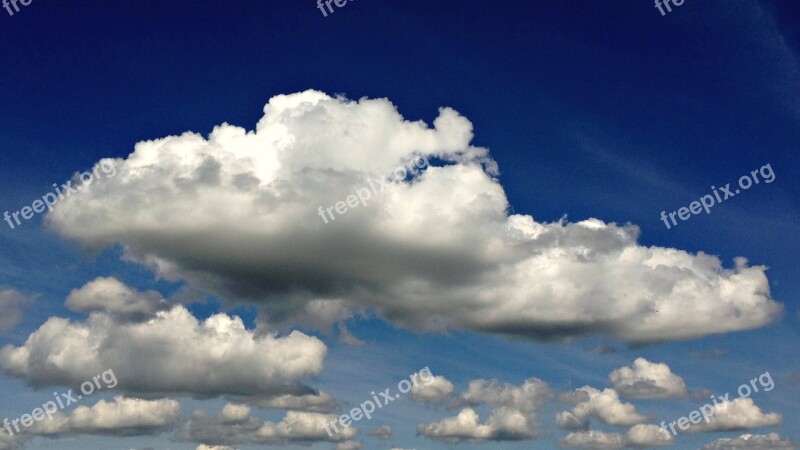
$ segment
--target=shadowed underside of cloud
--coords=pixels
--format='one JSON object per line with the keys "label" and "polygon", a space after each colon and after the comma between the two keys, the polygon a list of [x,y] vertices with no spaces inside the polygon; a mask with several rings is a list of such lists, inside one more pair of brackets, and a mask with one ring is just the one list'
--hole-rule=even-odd
{"label": "shadowed underside of cloud", "polygon": [[[193,132],[139,143],[127,159],[114,161],[120,173],[60,202],[47,217],[48,224],[61,235],[93,249],[120,243],[127,259],[152,267],[160,276],[183,280],[233,301],[259,302],[274,322],[290,322],[303,314],[310,302],[336,301],[351,309],[373,309],[388,320],[412,329],[441,330],[452,328],[544,339],[599,334],[639,343],[675,340],[760,327],[775,319],[783,309],[771,299],[764,266],[749,267],[743,257],[728,269],[714,256],[637,244],[638,228],[590,219],[575,223],[538,223],[532,216],[507,214],[509,204],[487,149],[472,146],[473,124],[453,110],[444,107],[430,129],[424,122],[407,122],[387,99],[363,99],[357,102],[308,91],[271,98],[254,132],[226,124],[216,127],[207,139]],[[421,154],[434,164],[396,183],[388,181],[397,168]],[[346,214],[329,214],[325,224],[319,212],[360,191],[363,202],[354,197]]]}

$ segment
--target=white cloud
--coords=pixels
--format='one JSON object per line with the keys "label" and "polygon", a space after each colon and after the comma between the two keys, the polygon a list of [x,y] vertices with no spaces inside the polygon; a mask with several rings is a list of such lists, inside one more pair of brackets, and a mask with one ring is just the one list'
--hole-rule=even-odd
{"label": "white cloud", "polygon": [[460,397],[460,401],[468,405],[477,406],[483,404],[487,404],[499,407],[505,407],[517,409],[527,414],[533,414],[552,397],[552,393],[547,384],[536,378],[529,378],[521,385],[502,384],[498,381],[481,379],[471,381],[467,389]]}
{"label": "white cloud", "polygon": [[291,442],[304,443],[311,443],[320,441],[331,442],[342,442],[352,439],[358,433],[356,429],[350,426],[343,428],[339,423],[339,433],[333,433],[330,437],[325,430],[325,424],[336,419],[336,416],[309,412],[289,411],[280,422],[272,422],[250,416],[243,418],[237,415],[237,421],[233,422],[224,417],[207,417],[203,411],[199,410],[193,413],[191,419],[180,428],[179,437],[186,440],[217,445],[256,444],[285,445]]}
{"label": "white cloud", "polygon": [[688,432],[701,432],[724,431],[743,430],[751,428],[778,426],[782,424],[783,418],[781,414],[777,413],[764,414],[761,410],[754,402],[752,398],[738,398],[732,401],[719,403],[714,406],[713,415],[711,415],[708,423],[702,421],[698,424],[693,424],[689,426]]}
{"label": "white cloud", "polygon": [[250,417],[251,409],[248,405],[240,405],[228,403],[223,408],[219,416],[222,422],[222,423],[229,424],[241,423],[245,421]]}
{"label": "white cloud", "polygon": [[742,435],[737,438],[721,438],[704,446],[701,450],[795,450],[798,448],[795,442],[776,433],[772,433],[764,435],[758,435],[746,434]]}
{"label": "white cloud", "polygon": [[[118,174],[58,203],[46,220],[61,235],[93,248],[122,243],[127,259],[152,267],[163,277],[183,280],[232,300],[260,302],[277,324],[301,318],[311,302],[347,300],[347,308],[373,308],[385,318],[412,329],[441,330],[446,327],[536,338],[555,338],[597,333],[634,342],[668,341],[755,328],[774,320],[783,308],[771,300],[764,266],[748,267],[743,257],[727,270],[716,257],[636,244],[639,229],[590,219],[576,223],[537,223],[531,216],[506,214],[508,202],[487,149],[471,146],[472,123],[451,109],[443,108],[431,128],[421,122],[406,122],[387,99],[350,101],[311,91],[272,98],[254,132],[223,123],[207,139],[191,133],[138,143],[127,159],[116,161]],[[395,168],[418,153],[445,163],[414,176],[412,182],[394,185],[326,225],[318,214],[317,206],[329,207],[369,185],[369,180],[387,179]]]}
{"label": "white cloud", "polygon": [[[417,432],[427,437],[452,443],[489,440],[495,441],[533,439],[537,436],[536,412],[552,397],[552,392],[544,382],[535,378],[529,378],[521,385],[502,384],[496,380],[477,379],[470,382],[468,388],[452,402],[451,406],[470,406],[461,410],[457,416],[444,419],[438,422],[418,425]],[[489,404],[493,409],[485,424],[480,424],[477,412],[471,407]],[[439,386],[447,386],[440,382]]]}
{"label": "white cloud", "polygon": [[78,289],[72,290],[65,303],[68,308],[74,311],[89,313],[94,312],[103,312],[113,316],[118,319],[140,321],[150,318],[157,312],[167,310],[172,307],[155,291],[141,292],[127,285],[112,277],[99,277]]}
{"label": "white cloud", "polygon": [[559,443],[561,447],[588,449],[620,449],[624,447],[624,440],[623,436],[617,433],[607,433],[595,430],[573,432],[561,439]]}
{"label": "white cloud", "polygon": [[667,431],[656,425],[648,424],[638,424],[629,429],[625,437],[626,446],[637,448],[650,448],[660,446],[666,446],[673,445],[675,441],[674,437]]}
{"label": "white cloud", "polygon": [[367,434],[369,436],[377,437],[385,440],[390,438],[392,434],[392,428],[387,425],[383,425],[375,429],[368,431]]}
{"label": "white cloud", "polygon": [[684,380],[679,376],[672,373],[669,367],[662,363],[653,363],[643,358],[637,358],[631,367],[623,367],[611,372],[609,376],[615,390],[623,396],[640,399],[660,399],[674,397],[684,397],[688,395]]}
{"label": "white cloud", "polygon": [[459,412],[457,416],[443,419],[437,423],[421,424],[417,425],[417,432],[429,438],[444,441],[450,443],[458,443],[472,441],[499,440],[512,440],[529,439],[535,437],[533,426],[527,417],[518,411],[508,408],[499,408],[495,410],[485,424],[481,424],[477,412],[471,408],[465,408]]}
{"label": "white cloud", "polygon": [[199,444],[201,445],[197,446],[196,450],[237,450],[232,447],[228,446],[211,446],[203,444]]}
{"label": "white cloud", "polygon": [[32,435],[51,436],[71,434],[109,435],[120,436],[147,435],[157,434],[171,429],[179,422],[181,406],[177,401],[168,399],[154,400],[146,400],[117,396],[112,403],[101,399],[93,407],[79,406],[68,414],[60,413],[54,414],[52,419],[46,418],[40,422],[36,422],[24,432]]}
{"label": "white cloud", "polygon": [[[0,311],[2,311],[2,315],[0,315],[0,332],[4,332],[13,328],[22,320],[23,314],[23,310],[33,302],[33,297],[27,296],[13,289],[0,290]],[[0,440],[0,445],[4,445],[1,442]]]}
{"label": "white cloud", "polygon": [[354,441],[348,441],[337,444],[337,445],[335,450],[361,450],[363,449],[363,445],[361,443]]}
{"label": "white cloud", "polygon": [[411,389],[411,397],[414,401],[421,402],[439,402],[449,397],[454,392],[454,384],[442,376],[435,376],[422,383],[414,384]]}
{"label": "white cloud", "polygon": [[232,395],[266,397],[271,395],[306,394],[311,390],[298,384],[298,378],[317,375],[322,371],[327,348],[319,339],[295,332],[282,337],[271,334],[257,335],[246,329],[240,318],[217,313],[201,323],[182,306],[176,306],[172,310],[159,312],[153,319],[140,323],[119,322],[106,314],[94,313],[87,321],[74,323],[66,319],[51,317],[19,347],[8,345],[0,350],[0,365],[8,376],[25,379],[33,387],[60,385],[75,386],[106,370],[112,369],[118,378],[117,390],[150,395],[167,394],[186,394],[200,396]]}
{"label": "white cloud", "polygon": [[598,390],[589,386],[585,386],[575,391],[576,396],[583,399],[571,410],[560,413],[557,417],[557,423],[560,427],[571,430],[585,429],[590,418],[596,418],[606,424],[620,426],[631,426],[645,421],[647,417],[640,415],[632,404],[622,402],[617,392],[611,389]]}

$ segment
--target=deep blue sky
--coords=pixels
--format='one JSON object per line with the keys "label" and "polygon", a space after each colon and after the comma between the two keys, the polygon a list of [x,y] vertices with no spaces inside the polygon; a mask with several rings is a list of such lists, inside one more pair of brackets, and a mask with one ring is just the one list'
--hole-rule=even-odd
{"label": "deep blue sky", "polygon": [[[687,1],[662,18],[651,1],[475,1],[357,0],[324,19],[312,0],[216,2],[205,1],[67,2],[35,0],[12,17],[0,9],[0,103],[4,110],[0,126],[0,210],[16,210],[104,156],[125,157],[138,141],[193,131],[205,134],[223,121],[252,129],[270,97],[311,88],[352,98],[389,98],[406,119],[432,121],[442,106],[453,107],[474,123],[476,144],[488,147],[501,168],[501,181],[516,212],[530,214],[540,221],[596,217],[608,222],[633,223],[641,227],[641,243],[717,254],[728,267],[736,255],[767,266],[773,297],[786,306],[781,321],[755,331],[635,349],[614,342],[620,352],[602,356],[584,351],[600,340],[551,345],[468,334],[452,336],[415,335],[374,319],[353,324],[352,332],[370,343],[364,347],[347,347],[333,341],[320,386],[356,403],[369,391],[389,384],[422,361],[463,389],[470,379],[495,377],[516,384],[533,375],[557,386],[607,385],[606,374],[640,356],[667,363],[695,389],[722,393],[769,369],[775,375],[776,390],[756,399],[763,410],[783,412],[786,422],[778,433],[799,440],[800,367],[796,359],[800,313],[798,255],[800,104],[800,4],[792,1]],[[71,316],[61,305],[69,291],[96,277],[114,274],[131,285],[173,293],[180,285],[155,280],[148,270],[120,261],[117,249],[94,255],[43,231],[37,218],[16,231],[0,226],[0,286],[40,296],[19,327],[0,338],[0,344],[19,344],[50,315]],[[776,175],[775,183],[760,185],[667,231],[659,217],[661,210],[673,211],[769,162]],[[29,448],[76,448],[103,443],[103,448],[195,448],[190,443],[169,443],[170,434],[116,441],[84,437],[63,442],[36,441]],[[36,405],[43,394],[25,394],[22,382],[2,378],[0,416],[16,416]],[[449,448],[401,429],[404,416],[432,422],[449,414],[426,410],[420,418],[409,405],[397,408],[395,445],[409,448]],[[678,417],[697,407],[693,401],[641,408],[663,419]],[[685,436],[675,448],[695,449],[729,433]],[[479,445],[473,448],[531,448],[525,442]],[[716,349],[725,353],[712,361],[689,353]],[[562,432],[556,429],[539,444],[552,449]],[[366,448],[383,445],[367,439]]]}

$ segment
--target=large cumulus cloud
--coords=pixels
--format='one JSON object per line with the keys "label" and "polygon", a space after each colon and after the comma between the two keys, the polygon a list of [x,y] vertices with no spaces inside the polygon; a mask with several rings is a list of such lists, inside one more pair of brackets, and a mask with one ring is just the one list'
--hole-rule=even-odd
{"label": "large cumulus cloud", "polygon": [[[472,124],[452,109],[442,108],[432,128],[421,122],[407,122],[387,99],[351,101],[311,91],[272,97],[254,131],[223,123],[206,138],[194,132],[138,143],[127,159],[115,161],[119,174],[59,203],[47,219],[51,227],[63,236],[94,248],[121,243],[128,259],[153,267],[161,276],[183,280],[232,300],[260,302],[277,323],[302,315],[310,301],[338,301],[353,309],[368,308],[405,327],[439,330],[447,327],[539,338],[550,338],[598,333],[634,342],[666,341],[754,328],[772,321],[782,309],[772,301],[764,267],[750,267],[742,257],[729,269],[713,256],[637,244],[638,228],[590,219],[575,223],[539,223],[532,216],[507,213],[509,204],[487,149],[472,146]],[[377,186],[371,198],[325,224],[317,212],[369,186]],[[397,167],[419,155],[427,157],[434,165],[400,183],[386,183]]]}

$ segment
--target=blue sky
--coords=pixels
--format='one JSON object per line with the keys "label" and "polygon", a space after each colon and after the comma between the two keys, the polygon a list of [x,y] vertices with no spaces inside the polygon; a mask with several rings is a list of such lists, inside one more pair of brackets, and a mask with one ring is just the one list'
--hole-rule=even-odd
{"label": "blue sky", "polygon": [[[118,388],[81,401],[88,408],[101,399],[175,400],[181,405],[178,416],[156,411],[164,426],[97,425],[107,419],[98,409],[95,426],[64,424],[61,433],[25,437],[24,448],[194,449],[204,443],[191,427],[192,410],[206,410],[211,421],[227,403],[250,404],[253,421],[281,422],[286,410],[256,406],[291,383],[331,394],[333,409],[299,414],[340,414],[424,367],[452,382],[452,390],[429,403],[404,397],[355,428],[365,449],[556,448],[571,431],[558,427],[555,415],[578,407],[564,399],[580,387],[613,388],[608,374],[642,357],[684,380],[688,393],[659,399],[620,395],[653,425],[672,421],[767,371],[773,376],[775,389],[752,395],[760,414],[781,414],[781,424],[682,434],[666,448],[697,449],[748,433],[800,441],[800,367],[797,362],[800,278],[797,272],[800,115],[800,6],[790,1],[685,2],[662,17],[651,1],[603,2],[352,1],[324,17],[314,2],[153,2],[72,5],[35,0],[10,16],[0,8],[0,103],[6,107],[0,129],[0,211],[17,212],[78,173],[114,163],[116,172],[15,229],[0,221],[0,304],[7,319],[0,320],[0,417],[17,418],[84,380],[84,369],[120,361]],[[162,344],[120,345],[165,314],[204,320],[219,313],[243,318],[240,338],[257,343],[253,355],[278,355],[259,338],[273,334],[311,361],[242,401],[236,384],[184,376],[167,361],[185,353],[204,360],[211,343],[176,350],[169,345],[207,335],[177,328]],[[420,152],[434,165],[416,179],[326,225],[317,218],[317,206],[327,206]],[[768,164],[775,176],[667,230],[659,214],[675,211]],[[550,395],[530,394],[535,411],[492,397],[492,388],[470,403],[465,396],[471,380],[495,380],[515,393],[531,377],[547,385]],[[88,332],[96,348],[83,350],[66,330],[37,345],[27,365],[9,358],[54,316]],[[446,438],[417,429],[455,416],[473,407],[490,437],[473,439],[464,429]],[[526,416],[526,433],[513,438],[489,417],[505,407]],[[623,437],[632,426],[610,424],[602,412],[587,416],[589,429]],[[332,449],[342,442],[292,436],[274,447]],[[240,140],[208,136],[223,123],[260,133]],[[249,367],[244,353],[230,365],[259,380],[271,367]],[[264,447],[243,435],[218,444],[243,449]],[[505,223],[509,215],[530,216],[543,235],[533,238],[535,226]],[[134,363],[166,378],[138,382]],[[114,298],[123,300],[146,317],[123,317]],[[393,429],[386,440],[366,434],[384,423]],[[193,366],[192,373],[227,371],[215,364]],[[749,269],[733,276],[736,257],[747,257]],[[257,177],[226,179],[244,166]],[[640,262],[638,252],[650,248],[659,255]],[[109,323],[87,328],[89,313]],[[718,256],[722,270],[697,252]],[[296,343],[288,338],[292,329],[303,333]]]}

